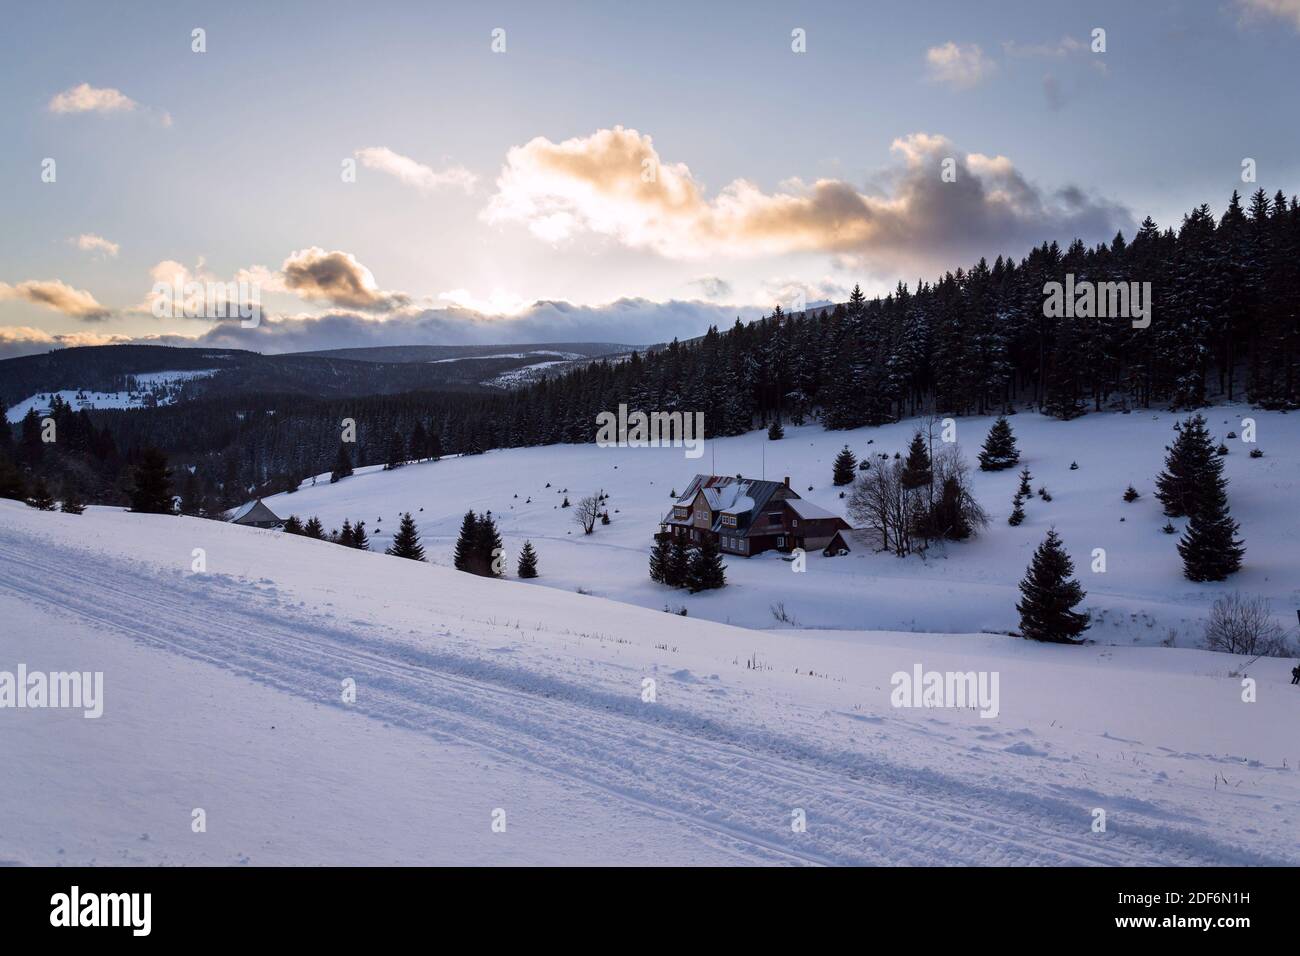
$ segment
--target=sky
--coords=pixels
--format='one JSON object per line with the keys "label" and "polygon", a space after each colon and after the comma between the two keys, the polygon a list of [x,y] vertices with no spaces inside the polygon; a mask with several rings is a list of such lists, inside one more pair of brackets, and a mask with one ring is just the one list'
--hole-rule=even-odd
{"label": "sky", "polygon": [[[1300,131],[1294,121],[1300,66],[1300,0],[1036,2],[762,3],[60,3],[9,5],[0,42],[0,358],[74,345],[131,341],[283,351],[364,345],[587,341],[653,344],[806,302],[841,301],[856,282],[871,296],[1000,254],[1020,257],[1042,240],[1104,242],[1150,215],[1164,227],[1203,201],[1220,213],[1234,189],[1300,192]],[[257,321],[214,317],[214,296],[239,282],[237,295],[258,297]],[[1253,159],[1256,181],[1243,181],[1243,160]]]}

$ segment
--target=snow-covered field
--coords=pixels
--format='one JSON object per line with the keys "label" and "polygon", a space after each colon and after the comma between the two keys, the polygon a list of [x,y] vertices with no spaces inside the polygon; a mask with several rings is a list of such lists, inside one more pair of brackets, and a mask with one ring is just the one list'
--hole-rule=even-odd
{"label": "snow-covered field", "polygon": [[[1188,582],[1153,488],[1178,416],[1167,412],[1091,414],[1067,423],[1024,412],[1010,418],[1035,491],[1044,485],[1054,500],[1030,499],[1024,524],[1011,528],[1006,521],[1018,483],[1017,470],[979,472],[976,457],[992,418],[957,419],[957,441],[972,466],[976,495],[991,517],[980,538],[904,559],[858,547],[846,558],[809,554],[806,573],[798,573],[774,551],[752,558],[728,557],[728,588],[692,596],[649,581],[646,566],[653,535],[672,500],[698,471],[790,480],[798,494],[843,515],[845,503],[831,483],[831,460],[846,442],[857,455],[904,452],[917,423],[830,433],[817,426],[787,427],[785,440],[770,442],[762,432],[708,442],[702,458],[689,460],[680,448],[601,448],[591,444],[510,450],[408,466],[389,473],[372,467],[332,486],[326,476],[294,493],[266,499],[277,515],[319,515],[327,528],[339,528],[344,518],[365,520],[375,550],[387,548],[403,510],[414,513],[431,561],[447,566],[464,511],[493,511],[512,562],[526,537],[540,551],[540,585],[593,594],[650,608],[687,606],[690,616],[762,629],[778,626],[769,608],[780,601],[801,628],[1005,633],[1018,627],[1018,586],[1034,549],[1054,524],[1072,555],[1096,622],[1086,636],[1102,643],[1200,647],[1205,616],[1215,598],[1232,589],[1269,598],[1275,617],[1294,635],[1300,596],[1300,512],[1289,504],[1300,499],[1300,417],[1226,405],[1207,411],[1211,433],[1230,447],[1225,466],[1231,507],[1247,547],[1244,569],[1222,585]],[[586,537],[559,503],[602,490],[608,493],[611,524]],[[1256,420],[1256,444],[1226,438],[1247,416]],[[1105,550],[1105,572],[1093,572],[1093,550]],[[1142,494],[1130,505],[1121,498],[1130,483]],[[1263,450],[1263,458],[1249,458],[1253,446]]]}
{"label": "snow-covered field", "polygon": [[106,409],[122,409],[141,408],[147,404],[166,405],[174,403],[180,385],[191,380],[217,375],[218,369],[164,371],[134,375],[137,387],[134,391],[100,392],[78,389],[67,389],[54,392],[43,392],[29,397],[9,408],[6,413],[7,420],[15,423],[21,421],[30,408],[34,408],[42,415],[50,410],[55,394],[75,410],[83,408]]}
{"label": "snow-covered field", "polygon": [[[1241,659],[1184,648],[1036,645],[999,635],[747,630],[521,582],[485,580],[444,568],[228,524],[92,508],[79,518],[0,500],[0,669],[103,671],[104,716],[85,720],[78,711],[0,709],[0,765],[19,771],[0,774],[0,860],[32,864],[537,863],[1300,864],[1300,696],[1281,660],[1249,664],[1258,699],[1242,702]],[[1000,712],[990,720],[969,709],[895,709],[890,702],[892,673],[914,668],[997,672]],[[507,454],[399,471],[389,482],[461,472],[480,483]],[[520,453],[514,479],[544,482]],[[364,475],[335,488],[342,495],[381,481]],[[206,811],[206,833],[191,831],[194,809]],[[355,703],[343,703],[341,686],[355,681]],[[1096,809],[1106,811],[1106,832],[1093,832]],[[494,812],[505,811],[505,832],[492,832]],[[796,810],[808,821],[804,833],[791,828]]]}

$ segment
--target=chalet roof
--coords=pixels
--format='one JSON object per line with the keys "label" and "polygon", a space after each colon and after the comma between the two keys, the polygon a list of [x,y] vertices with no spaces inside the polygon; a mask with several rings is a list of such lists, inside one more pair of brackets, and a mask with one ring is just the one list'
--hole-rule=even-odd
{"label": "chalet roof", "polygon": [[818,519],[835,518],[839,517],[821,506],[804,499],[793,499],[788,502],[791,509],[798,517],[809,520]]}
{"label": "chalet roof", "polygon": [[246,503],[235,510],[228,520],[234,523],[242,523],[249,524],[261,522],[277,522],[281,520],[258,498]]}

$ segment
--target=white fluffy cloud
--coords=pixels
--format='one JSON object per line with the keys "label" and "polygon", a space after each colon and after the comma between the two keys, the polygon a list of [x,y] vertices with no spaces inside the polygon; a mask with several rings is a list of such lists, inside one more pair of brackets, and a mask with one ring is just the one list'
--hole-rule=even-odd
{"label": "white fluffy cloud", "polygon": [[87,83],[82,83],[53,96],[48,105],[50,111],[56,113],[71,113],[90,112],[107,113],[132,111],[138,107],[137,103],[117,89],[92,87]]}
{"label": "white fluffy cloud", "polygon": [[0,299],[20,300],[43,306],[71,317],[86,321],[101,321],[111,316],[111,310],[100,304],[90,292],[76,289],[59,280],[50,280],[30,280],[13,285],[0,282]]}
{"label": "white fluffy cloud", "polygon": [[367,147],[356,151],[356,155],[365,167],[393,176],[405,184],[427,193],[450,187],[471,192],[477,180],[476,175],[462,166],[452,166],[442,170],[436,170],[409,157],[397,153],[386,147]]}
{"label": "white fluffy cloud", "polygon": [[68,240],[80,250],[109,257],[116,257],[120,249],[120,245],[95,234],[83,233]]}
{"label": "white fluffy cloud", "polygon": [[927,49],[926,60],[928,74],[932,80],[958,90],[970,89],[997,71],[997,64],[985,55],[978,44],[958,44],[949,40],[945,44]]}
{"label": "white fluffy cloud", "polygon": [[[710,199],[685,164],[663,161],[648,135],[617,127],[557,143],[540,137],[510,150],[483,218],[491,224],[522,224],[542,240],[557,242],[585,233],[608,237],[630,248],[645,249],[673,259],[831,253],[847,263],[868,262],[883,268],[951,263],[954,255],[973,257],[1008,252],[1023,254],[1029,246],[1050,238],[1106,239],[1132,222],[1122,206],[1089,197],[1071,186],[1050,194],[1029,183],[1006,157],[961,152],[943,136],[917,133],[895,139],[891,148],[901,163],[884,177],[890,188],[868,193],[843,180],[789,181],[768,193],[747,180],[735,180]],[[953,158],[957,181],[943,182],[940,175],[942,160]]]}
{"label": "white fluffy cloud", "polygon": [[57,348],[121,344],[131,341],[131,337],[118,334],[104,334],[88,332],[66,333],[51,333],[44,330],[26,326],[0,326],[0,359],[44,352]]}

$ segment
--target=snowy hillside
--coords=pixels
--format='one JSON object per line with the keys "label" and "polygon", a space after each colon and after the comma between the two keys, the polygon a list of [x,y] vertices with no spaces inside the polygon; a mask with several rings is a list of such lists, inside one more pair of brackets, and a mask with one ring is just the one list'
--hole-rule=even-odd
{"label": "snowy hillside", "polygon": [[11,422],[18,422],[34,407],[39,414],[49,413],[55,393],[75,411],[83,408],[98,409],[125,409],[174,404],[183,384],[194,379],[207,378],[217,374],[219,369],[199,370],[182,370],[142,373],[133,376],[136,386],[133,390],[110,392],[99,392],[82,389],[67,389],[37,394],[15,404],[7,410],[6,417]]}
{"label": "snowy hillside", "polygon": [[[801,575],[775,551],[751,558],[727,557],[729,587],[693,596],[649,581],[646,568],[652,537],[673,499],[698,471],[790,480],[798,494],[841,515],[846,503],[831,482],[831,460],[846,442],[859,457],[905,451],[916,421],[846,432],[787,426],[784,440],[769,442],[764,431],[714,441],[693,461],[679,448],[601,448],[591,444],[518,449],[408,466],[389,473],[373,467],[331,486],[326,475],[296,492],[266,499],[277,515],[319,515],[328,530],[346,519],[365,521],[376,551],[387,547],[403,510],[414,513],[431,561],[447,566],[464,511],[493,511],[512,562],[525,539],[531,539],[541,556],[539,585],[593,594],[656,609],[686,606],[692,616],[762,629],[777,626],[770,608],[779,601],[800,627],[948,632],[1012,632],[1017,626],[1018,581],[1049,526],[1055,525],[1072,555],[1096,622],[1086,636],[1101,643],[1200,647],[1205,615],[1216,596],[1235,589],[1269,598],[1277,621],[1294,633],[1300,588],[1296,573],[1300,513],[1277,505],[1300,496],[1300,417],[1225,405],[1206,413],[1212,434],[1231,448],[1225,464],[1231,508],[1247,547],[1244,569],[1222,585],[1188,582],[1153,488],[1179,416],[1166,412],[1091,414],[1066,423],[1027,412],[1010,418],[1035,491],[1045,486],[1053,500],[1029,499],[1025,523],[1011,528],[1006,520],[1018,482],[1016,470],[980,473],[974,460],[992,419],[959,418],[956,439],[972,468],[975,493],[991,517],[989,528],[975,541],[932,548],[927,556],[902,559],[858,545],[846,558],[811,554]],[[585,537],[561,504],[604,489],[612,522]],[[1257,444],[1226,438],[1229,430],[1242,435],[1242,418],[1256,419]],[[1093,573],[1093,549],[1106,549],[1106,571]],[[1142,494],[1133,504],[1121,500],[1129,483]],[[1255,446],[1264,457],[1248,457]]]}
{"label": "snowy hillside", "polygon": [[[1248,667],[1259,699],[1242,703],[1239,659],[1186,649],[1038,645],[998,636],[751,631],[511,581],[497,581],[297,537],[207,521],[92,508],[83,516],[48,513],[0,500],[0,669],[103,671],[104,711],[96,720],[68,710],[0,710],[0,761],[23,772],[0,775],[0,860],[29,864],[582,863],[1179,864],[1300,863],[1299,693],[1288,685],[1287,662],[1266,659]],[[997,672],[1001,690],[996,718],[964,710],[891,707],[891,674],[917,667]],[[460,470],[472,488],[509,458],[490,455],[383,476],[392,483]],[[540,480],[540,460],[512,465],[514,480]],[[379,486],[380,476],[362,476],[334,490]],[[342,702],[340,687],[355,680],[355,704]],[[190,829],[195,808],[205,812],[206,832]],[[1092,832],[1096,809],[1106,811],[1106,832]],[[505,811],[505,832],[492,832],[494,812]],[[798,810],[807,820],[805,833],[791,827]]]}

